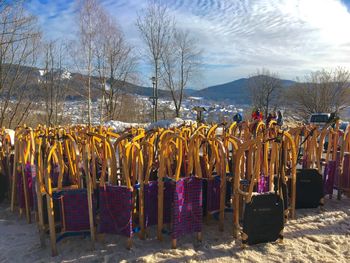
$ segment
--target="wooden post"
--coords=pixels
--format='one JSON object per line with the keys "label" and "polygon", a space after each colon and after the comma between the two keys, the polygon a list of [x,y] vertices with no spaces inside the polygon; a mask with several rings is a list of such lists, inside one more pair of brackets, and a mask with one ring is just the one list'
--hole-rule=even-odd
{"label": "wooden post", "polygon": [[239,225],[239,194],[235,191],[234,190],[233,207],[234,214],[233,219],[233,236],[234,238],[238,238],[239,230],[240,226]]}
{"label": "wooden post", "polygon": [[51,252],[52,256],[57,256],[56,235],[55,229],[54,214],[53,204],[52,195],[51,180],[50,176],[49,165],[46,160],[45,163],[46,164],[45,171],[45,178],[46,188],[48,192],[46,193],[47,209],[49,225],[50,239],[51,248]]}
{"label": "wooden post", "polygon": [[127,241],[127,248],[129,251],[132,247],[132,238],[128,238]]}
{"label": "wooden post", "polygon": [[[22,144],[21,143],[19,147],[19,151],[21,154],[21,172],[23,191],[24,195],[25,207],[25,211],[27,223],[31,223],[31,214],[29,200],[29,191],[27,181],[28,179],[26,173],[25,175],[25,170],[26,162],[30,161],[25,158],[28,158],[30,154],[30,147],[28,147],[28,156],[26,152],[26,154],[24,154],[24,145]],[[30,142],[26,142],[29,144],[30,144]],[[25,141],[21,142],[24,143],[24,142]]]}
{"label": "wooden post", "polygon": [[138,177],[141,179],[139,193],[139,213],[140,231],[140,237],[141,239],[145,239],[145,230],[144,213],[144,181],[143,183],[144,178],[142,176]]}
{"label": "wooden post", "polygon": [[217,144],[218,147],[222,147],[221,153],[222,154],[221,159],[220,166],[221,164],[220,171],[221,175],[220,176],[221,179],[220,184],[220,205],[219,224],[219,231],[224,231],[224,224],[226,200],[226,165],[225,158],[226,158],[224,149],[223,148],[224,146],[220,144]]}
{"label": "wooden post", "polygon": [[42,189],[43,178],[42,161],[41,148],[42,142],[40,139],[38,146],[37,163],[38,163],[37,167],[37,171],[35,185],[35,189],[37,197],[38,215],[38,227],[40,238],[40,244],[42,248],[46,246],[45,243],[45,238],[46,240],[45,233],[45,226],[43,212],[43,201],[42,197],[43,197],[41,189]]}
{"label": "wooden post", "polygon": [[16,192],[17,174],[17,162],[19,161],[18,156],[19,155],[18,150],[18,142],[16,137],[15,136],[15,141],[14,156],[14,160],[12,174],[12,183],[11,200],[11,211],[14,212],[14,208],[16,199]]}
{"label": "wooden post", "polygon": [[87,188],[88,206],[89,212],[90,232],[91,239],[92,245],[92,249],[94,249],[95,245],[94,243],[96,239],[95,238],[95,232],[94,221],[93,210],[92,193],[92,189],[93,189],[90,175],[89,164],[89,157],[88,146],[86,143],[84,146],[85,157],[84,155],[85,162],[86,178]]}
{"label": "wooden post", "polygon": [[162,241],[163,239],[162,235],[163,223],[163,201],[164,195],[163,197],[164,189],[164,183],[162,180],[164,179],[161,177],[159,177],[158,182],[158,217],[157,232],[157,236],[158,240]]}

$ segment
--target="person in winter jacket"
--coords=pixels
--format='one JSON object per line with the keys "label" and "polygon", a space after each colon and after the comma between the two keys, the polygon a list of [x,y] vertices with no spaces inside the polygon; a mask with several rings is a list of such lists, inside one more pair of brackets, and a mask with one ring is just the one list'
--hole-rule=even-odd
{"label": "person in winter jacket", "polygon": [[277,117],[276,122],[277,120],[277,125],[282,126],[283,124],[283,117],[281,112],[280,109],[277,113]]}
{"label": "person in winter jacket", "polygon": [[253,121],[257,121],[258,122],[263,120],[263,115],[261,111],[259,110],[261,109],[255,109],[257,110],[253,111],[252,115],[252,119]]}
{"label": "person in winter jacket", "polygon": [[233,120],[234,121],[238,124],[238,123],[242,122],[243,118],[242,114],[238,112],[234,115]]}

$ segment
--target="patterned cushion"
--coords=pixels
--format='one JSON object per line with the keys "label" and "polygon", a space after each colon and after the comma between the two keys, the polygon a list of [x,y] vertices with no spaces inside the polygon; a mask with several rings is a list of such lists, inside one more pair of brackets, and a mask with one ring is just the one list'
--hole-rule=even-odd
{"label": "patterned cushion", "polygon": [[214,212],[218,211],[220,208],[220,182],[221,184],[220,176],[217,180],[216,178],[209,180],[207,180],[207,194],[206,198],[207,206],[207,211],[211,213]]}
{"label": "patterned cushion", "polygon": [[89,214],[87,193],[87,189],[81,189],[77,190],[66,190],[60,192],[61,196],[60,201],[61,199],[61,215],[64,231],[68,232],[89,231],[90,229]]}
{"label": "patterned cushion", "polygon": [[326,165],[324,171],[324,193],[327,194],[333,194],[334,180],[336,169],[336,161],[329,161]]}
{"label": "patterned cushion", "polygon": [[157,224],[158,203],[158,182],[156,181],[150,181],[149,183],[144,185],[144,203],[145,227],[146,227]]}
{"label": "patterned cushion", "polygon": [[105,187],[100,187],[100,192],[99,205],[100,217],[99,232],[102,233],[117,234],[129,237],[133,236],[132,235],[132,191],[124,186],[107,186]]}
{"label": "patterned cushion", "polygon": [[172,212],[173,204],[174,200],[175,188],[176,187],[175,182],[171,181],[165,181],[164,184],[164,200],[163,219],[163,223],[166,224],[171,223],[172,217]]}
{"label": "patterned cushion", "polygon": [[197,232],[201,232],[202,228],[202,179],[194,177],[189,177],[185,178],[181,178],[175,185],[174,198],[174,202],[172,214],[172,238],[177,238],[183,235],[192,233]]}
{"label": "patterned cushion", "polygon": [[[144,184],[144,201],[145,227],[157,224],[158,220],[158,181],[150,181],[149,184]],[[174,182],[168,181],[164,181],[164,198],[163,219],[163,223],[167,224],[171,222],[171,214],[173,203],[175,186]]]}

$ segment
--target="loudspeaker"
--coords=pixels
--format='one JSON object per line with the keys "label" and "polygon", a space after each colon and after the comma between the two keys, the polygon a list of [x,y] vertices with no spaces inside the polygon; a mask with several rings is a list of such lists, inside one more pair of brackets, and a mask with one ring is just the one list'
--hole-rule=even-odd
{"label": "loudspeaker", "polygon": [[323,179],[321,174],[315,169],[298,169],[296,177],[296,208],[316,208],[323,204],[323,199],[324,195],[323,188]]}
{"label": "loudspeaker", "polygon": [[244,215],[243,220],[243,224],[242,243],[251,245],[261,243],[272,242],[278,239],[283,239],[284,219],[284,206],[283,201],[280,196],[272,192],[268,192],[263,194],[253,195],[251,201],[245,205]]}

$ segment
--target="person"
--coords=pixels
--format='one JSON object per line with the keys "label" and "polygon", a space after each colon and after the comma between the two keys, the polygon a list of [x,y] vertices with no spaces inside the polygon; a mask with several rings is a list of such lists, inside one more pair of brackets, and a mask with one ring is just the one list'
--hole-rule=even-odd
{"label": "person", "polygon": [[263,116],[259,108],[255,110],[254,110],[252,114],[252,120],[257,122],[262,121],[263,117]]}
{"label": "person", "polygon": [[258,123],[263,120],[263,116],[259,108],[258,108],[252,112],[252,122],[250,126],[250,129],[251,131],[254,135],[255,137],[257,126],[258,128]]}
{"label": "person", "polygon": [[277,113],[277,118],[276,122],[277,120],[277,125],[282,126],[283,124],[283,117],[281,112],[280,109]]}
{"label": "person", "polygon": [[242,114],[239,112],[238,112],[234,115],[233,120],[234,121],[238,124],[238,123],[242,122],[243,118]]}
{"label": "person", "polygon": [[269,113],[267,118],[266,121],[266,125],[268,126],[271,121],[271,120],[275,119],[273,118],[273,114],[271,113]]}

